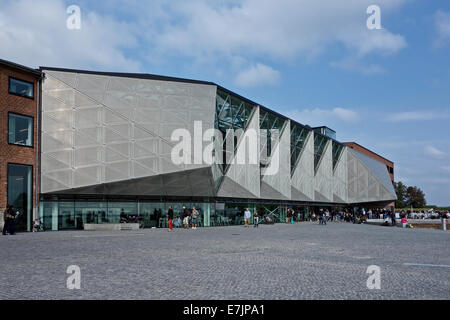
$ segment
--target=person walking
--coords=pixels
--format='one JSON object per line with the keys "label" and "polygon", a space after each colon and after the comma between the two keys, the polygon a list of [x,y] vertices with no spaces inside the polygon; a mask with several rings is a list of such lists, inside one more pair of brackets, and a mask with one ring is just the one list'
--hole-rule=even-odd
{"label": "person walking", "polygon": [[190,214],[188,209],[184,206],[183,207],[183,224],[185,229],[189,229],[189,218]]}
{"label": "person walking", "polygon": [[169,232],[172,232],[173,230],[173,219],[174,215],[172,206],[169,206],[168,213],[168,220]]}
{"label": "person walking", "polygon": [[396,217],[394,212],[391,212],[391,216],[392,226],[395,226],[396,224]]}
{"label": "person walking", "polygon": [[258,210],[255,210],[254,217],[254,227],[257,228],[258,228],[259,222],[259,215],[257,211]]}
{"label": "person walking", "polygon": [[195,207],[193,207],[192,212],[192,229],[194,229],[194,231],[197,227],[197,221],[199,213],[198,212]]}
{"label": "person walking", "polygon": [[246,208],[246,210],[244,212],[244,221],[245,227],[249,227],[250,223],[251,213],[249,209],[250,208]]}

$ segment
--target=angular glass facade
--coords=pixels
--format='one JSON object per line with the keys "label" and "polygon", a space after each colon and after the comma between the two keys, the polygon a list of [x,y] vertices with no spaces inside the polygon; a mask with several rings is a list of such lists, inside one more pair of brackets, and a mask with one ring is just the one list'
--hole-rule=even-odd
{"label": "angular glass facade", "polygon": [[306,140],[310,131],[310,130],[305,127],[295,123],[291,122],[291,175],[296,167],[297,163],[300,158],[302,152],[305,145]]}
{"label": "angular glass facade", "polygon": [[314,139],[314,164],[315,172],[317,172],[317,170],[324,152],[326,145],[329,139],[325,136],[316,133]]}
{"label": "angular glass facade", "polygon": [[[272,145],[273,141],[272,142],[273,138],[279,139],[281,135],[281,132],[284,126],[286,119],[280,117],[273,113],[267,111],[263,109],[260,109],[260,116],[261,150],[261,159],[269,158],[271,156],[272,150],[275,146]],[[272,137],[275,133],[278,137]]]}
{"label": "angular glass facade", "polygon": [[332,141],[332,145],[333,163],[333,168],[334,170],[338,162],[344,148],[344,145],[341,144],[335,141]]}
{"label": "angular glass facade", "polygon": [[[221,132],[223,145],[222,146],[222,154],[216,154],[216,158],[221,159],[219,167],[223,175],[225,173],[229,165],[226,159],[232,159],[233,155],[228,153],[226,146],[227,140],[227,130],[236,130],[240,129],[245,130],[256,106],[249,103],[233,95],[227,93],[217,88],[216,104],[215,127],[217,129]],[[236,137],[234,137],[234,152],[237,148]]]}
{"label": "angular glass facade", "polygon": [[[361,157],[332,139],[332,132],[317,130],[302,125],[214,84],[146,75],[130,77],[124,74],[82,72],[84,71],[48,70],[43,85],[42,109],[41,196],[40,214],[47,230],[82,229],[86,223],[118,223],[124,220],[137,219],[146,228],[167,226],[167,209],[172,204],[176,218],[180,214],[183,205],[190,209],[194,207],[200,212],[199,226],[242,225],[244,208],[270,214],[276,222],[285,222],[287,207],[302,207],[305,212],[311,207],[370,201],[391,201],[396,195],[377,182],[383,179],[370,179],[363,185],[358,181],[359,176],[373,174],[360,165]],[[213,147],[204,143],[202,151],[213,155],[213,163],[175,163],[172,156],[177,143],[171,138],[176,129],[186,129],[194,138],[199,131],[195,124],[201,120],[203,133],[214,127]],[[246,154],[246,163],[230,162],[243,150]],[[373,163],[372,173],[389,177],[384,165],[382,171]],[[248,145],[240,142],[238,131],[249,133]],[[377,183],[378,195],[373,193],[369,181]],[[250,137],[254,129],[258,133]],[[251,151],[243,147],[252,146]]]}

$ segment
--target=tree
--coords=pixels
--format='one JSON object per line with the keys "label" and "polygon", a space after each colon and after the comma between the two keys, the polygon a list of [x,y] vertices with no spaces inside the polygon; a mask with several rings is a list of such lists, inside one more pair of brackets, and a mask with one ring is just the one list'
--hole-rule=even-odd
{"label": "tree", "polygon": [[394,188],[396,193],[397,199],[395,203],[395,207],[402,208],[404,208],[406,205],[406,194],[407,186],[406,186],[400,181],[398,182],[394,182]]}
{"label": "tree", "polygon": [[405,199],[406,201],[405,205],[410,206],[417,208],[422,208],[426,206],[426,201],[424,192],[419,188],[415,186],[411,186],[406,189]]}
{"label": "tree", "polygon": [[424,192],[419,188],[415,186],[407,186],[400,181],[398,182],[394,182],[394,188],[397,196],[397,200],[394,205],[398,208],[403,208],[412,206],[416,208],[422,208],[426,206],[426,201]]}

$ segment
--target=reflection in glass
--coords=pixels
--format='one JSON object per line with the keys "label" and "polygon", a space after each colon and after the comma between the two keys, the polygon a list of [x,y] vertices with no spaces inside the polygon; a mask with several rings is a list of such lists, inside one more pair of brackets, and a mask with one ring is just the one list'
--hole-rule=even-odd
{"label": "reflection in glass", "polygon": [[15,94],[31,98],[34,98],[34,85],[35,84],[24,81],[13,78],[10,78],[9,85],[9,92]]}
{"label": "reflection in glass", "polygon": [[8,118],[8,143],[15,144],[27,146],[33,146],[33,118],[31,117],[16,114],[12,113],[9,113]]}
{"label": "reflection in glass", "polygon": [[30,231],[32,211],[32,174],[33,167],[28,165],[8,164],[8,204],[13,205],[14,207],[14,211],[18,211],[19,213],[15,218],[16,231]]}
{"label": "reflection in glass", "polygon": [[315,171],[316,173],[326,146],[329,139],[325,136],[317,134],[315,134],[314,141],[314,159]]}
{"label": "reflection in glass", "polygon": [[334,170],[339,160],[343,150],[344,147],[345,146],[335,141],[332,141],[332,145],[333,161],[333,170]]}
{"label": "reflection in glass", "polygon": [[306,141],[308,137],[310,130],[305,127],[295,123],[291,122],[291,173],[292,175],[296,167],[298,161],[305,146]]}

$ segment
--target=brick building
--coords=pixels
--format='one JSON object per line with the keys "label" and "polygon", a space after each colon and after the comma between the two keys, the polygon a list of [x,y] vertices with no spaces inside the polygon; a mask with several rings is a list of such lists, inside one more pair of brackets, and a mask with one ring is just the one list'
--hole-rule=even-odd
{"label": "brick building", "polygon": [[[0,208],[2,213],[7,204],[12,204],[19,213],[16,219],[16,231],[30,231],[38,202],[36,178],[38,174],[37,164],[39,141],[39,117],[38,112],[40,92],[40,84],[42,75],[40,71],[0,59],[0,192]],[[4,219],[0,219],[2,225]]]}

